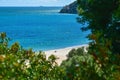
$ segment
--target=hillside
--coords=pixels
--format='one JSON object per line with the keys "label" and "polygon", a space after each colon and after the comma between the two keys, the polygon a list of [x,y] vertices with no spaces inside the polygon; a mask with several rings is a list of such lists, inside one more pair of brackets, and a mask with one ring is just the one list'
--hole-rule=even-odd
{"label": "hillside", "polygon": [[60,10],[60,13],[68,13],[73,14],[77,14],[77,1],[74,1],[74,2],[68,5],[67,5]]}

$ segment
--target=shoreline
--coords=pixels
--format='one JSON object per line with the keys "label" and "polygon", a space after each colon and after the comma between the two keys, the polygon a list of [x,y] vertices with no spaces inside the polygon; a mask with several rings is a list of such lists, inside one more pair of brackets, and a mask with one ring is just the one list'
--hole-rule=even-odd
{"label": "shoreline", "polygon": [[81,44],[83,45],[78,45],[66,47],[59,48],[47,50],[43,50],[43,52],[55,50],[65,49],[70,48],[68,49],[73,48],[78,48],[86,46],[88,46],[88,44]]}
{"label": "shoreline", "polygon": [[88,44],[82,44],[84,45],[79,45],[75,46],[62,48],[60,49],[56,49],[43,51],[45,54],[47,58],[51,55],[55,55],[58,59],[56,61],[59,66],[62,62],[62,61],[67,59],[66,55],[73,49],[77,49],[81,47],[88,47]]}

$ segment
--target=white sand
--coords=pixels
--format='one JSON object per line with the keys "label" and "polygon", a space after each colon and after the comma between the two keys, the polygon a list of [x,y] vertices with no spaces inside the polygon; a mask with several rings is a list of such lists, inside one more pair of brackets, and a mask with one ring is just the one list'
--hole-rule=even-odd
{"label": "white sand", "polygon": [[58,58],[56,61],[58,64],[59,65],[60,65],[62,61],[67,59],[66,55],[73,49],[76,49],[82,47],[87,47],[89,45],[86,44],[84,45],[82,45],[70,47],[59,49],[52,50],[46,51],[45,52],[45,53],[47,57],[47,58],[51,55],[53,54],[54,55]]}

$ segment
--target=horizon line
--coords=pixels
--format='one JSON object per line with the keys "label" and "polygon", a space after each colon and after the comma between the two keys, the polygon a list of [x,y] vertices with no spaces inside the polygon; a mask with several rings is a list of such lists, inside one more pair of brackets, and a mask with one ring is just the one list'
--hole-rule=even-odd
{"label": "horizon line", "polygon": [[0,6],[1,7],[65,7],[63,6]]}

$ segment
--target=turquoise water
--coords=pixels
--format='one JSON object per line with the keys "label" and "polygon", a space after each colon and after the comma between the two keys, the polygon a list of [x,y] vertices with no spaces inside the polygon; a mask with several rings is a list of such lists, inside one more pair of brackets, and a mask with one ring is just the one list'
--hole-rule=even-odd
{"label": "turquoise water", "polygon": [[6,32],[9,38],[11,38],[10,43],[17,42],[19,42],[20,43],[22,47],[27,48],[33,48],[33,50],[48,50],[61,48],[78,45],[87,44],[88,42],[87,38],[85,37],[87,36],[89,32],[83,32],[79,29],[83,26],[81,24],[77,23],[76,19],[77,15],[69,14],[61,14],[57,12],[62,8],[55,7],[57,8],[49,7],[45,7],[47,8],[42,7],[32,8],[17,8],[19,7],[13,8],[7,8],[9,7],[3,8],[4,7],[0,8],[0,32]]}

